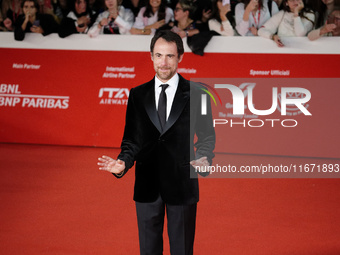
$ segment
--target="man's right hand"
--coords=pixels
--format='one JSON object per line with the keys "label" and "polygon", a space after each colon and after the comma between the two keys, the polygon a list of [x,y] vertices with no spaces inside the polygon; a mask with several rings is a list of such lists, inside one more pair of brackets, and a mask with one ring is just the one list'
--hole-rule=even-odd
{"label": "man's right hand", "polygon": [[98,158],[99,163],[98,161],[99,170],[102,170],[110,172],[118,175],[124,171],[125,167],[125,162],[121,160],[115,160],[107,156],[104,155],[100,158]]}

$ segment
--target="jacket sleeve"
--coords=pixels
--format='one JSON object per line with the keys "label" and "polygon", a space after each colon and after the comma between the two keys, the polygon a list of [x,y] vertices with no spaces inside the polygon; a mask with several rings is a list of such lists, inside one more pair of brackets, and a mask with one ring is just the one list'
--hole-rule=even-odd
{"label": "jacket sleeve", "polygon": [[22,26],[24,19],[24,17],[23,16],[19,16],[19,17],[16,23],[15,22],[14,35],[15,40],[19,41],[23,41],[25,37],[25,31],[22,30]]}
{"label": "jacket sleeve", "polygon": [[114,22],[119,26],[119,33],[122,34],[130,34],[130,30],[132,27],[134,20],[134,15],[130,9],[124,9],[124,11],[120,12],[118,17],[116,18]]}
{"label": "jacket sleeve", "polygon": [[320,35],[320,32],[321,28],[317,28],[319,29],[312,30],[312,31],[308,33],[308,36],[309,40],[313,41],[318,39],[323,36]]}
{"label": "jacket sleeve", "polygon": [[52,15],[46,14],[45,14],[40,18],[42,18],[41,22],[41,26],[44,32],[42,35],[44,36],[48,35],[52,33],[57,33],[58,31],[58,24]]}
{"label": "jacket sleeve", "polygon": [[165,23],[167,23],[171,21],[174,21],[174,13],[172,9],[168,7],[167,6],[166,11]]}
{"label": "jacket sleeve", "polygon": [[123,139],[121,145],[121,151],[117,158],[125,162],[126,167],[122,175],[115,175],[118,179],[125,175],[128,170],[134,165],[135,157],[140,149],[138,145],[139,144],[138,139],[138,135],[136,131],[138,128],[136,125],[137,120],[136,113],[137,111],[134,102],[134,89],[131,89],[129,97],[128,102],[126,113],[125,127],[124,132]]}
{"label": "jacket sleeve", "polygon": [[143,15],[145,11],[145,7],[142,7],[139,12],[137,16],[133,25],[133,27],[138,29],[142,29],[146,26],[145,25],[143,21]]}
{"label": "jacket sleeve", "polygon": [[303,18],[302,18],[299,16],[294,18],[294,29],[295,35],[299,37],[306,36],[308,32],[312,30],[313,26],[313,22],[315,21],[315,15],[312,13],[305,13],[305,16],[309,19]]}
{"label": "jacket sleeve", "polygon": [[245,21],[243,20],[244,10],[244,4],[242,3],[238,3],[235,8],[235,15],[236,29],[238,33],[242,36],[246,36],[249,30],[249,21]]}
{"label": "jacket sleeve", "polygon": [[270,39],[278,30],[278,28],[282,20],[284,13],[284,11],[280,11],[269,19],[258,31],[258,35],[265,38]]}
{"label": "jacket sleeve", "polygon": [[221,28],[221,24],[215,19],[210,19],[208,22],[209,28],[211,31],[215,31],[220,34],[224,36],[234,36],[234,32],[233,28],[230,23],[228,19],[222,22],[223,30],[222,32]]}
{"label": "jacket sleeve", "polygon": [[272,7],[271,16],[272,16],[279,12],[279,9],[275,1],[272,1]]}
{"label": "jacket sleeve", "polygon": [[72,34],[78,33],[77,32],[75,24],[75,21],[73,19],[66,17],[61,22],[58,33],[61,38],[64,38]]}
{"label": "jacket sleeve", "polygon": [[199,100],[195,100],[199,105],[191,105],[191,107],[197,107],[196,116],[195,120],[194,131],[197,137],[197,140],[195,144],[196,149],[195,158],[196,160],[202,157],[206,157],[211,165],[212,161],[214,155],[213,151],[215,147],[215,131],[213,125],[212,109],[211,108],[210,96],[206,94],[207,104],[207,108],[205,116],[201,114],[201,105],[200,107],[201,99],[201,93],[199,93],[194,96]]}
{"label": "jacket sleeve", "polygon": [[100,34],[103,33],[103,29],[104,29],[103,27],[99,28],[98,25],[104,17],[104,15],[106,14],[103,13],[99,14],[96,20],[89,30],[88,33],[89,36],[92,37],[96,37]]}

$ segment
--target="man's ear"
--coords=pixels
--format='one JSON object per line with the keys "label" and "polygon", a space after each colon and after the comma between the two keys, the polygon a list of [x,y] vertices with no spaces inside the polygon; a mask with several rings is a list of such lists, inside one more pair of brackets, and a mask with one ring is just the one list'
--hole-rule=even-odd
{"label": "man's ear", "polygon": [[182,61],[183,57],[184,54],[183,54],[179,56],[179,59],[178,63],[180,63]]}
{"label": "man's ear", "polygon": [[153,54],[154,53],[150,52],[151,59],[153,62]]}

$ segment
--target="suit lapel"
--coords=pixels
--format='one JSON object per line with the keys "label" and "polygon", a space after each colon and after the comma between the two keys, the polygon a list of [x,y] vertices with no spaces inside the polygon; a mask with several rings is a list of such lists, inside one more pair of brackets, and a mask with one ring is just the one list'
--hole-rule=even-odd
{"label": "suit lapel", "polygon": [[172,125],[177,121],[190,97],[190,88],[188,82],[179,74],[179,82],[177,90],[175,95],[170,114],[163,131],[162,131],[155,104],[155,96],[154,83],[154,79],[150,81],[148,85],[148,89],[145,96],[145,103],[146,111],[151,121],[161,134],[161,135],[171,128]]}
{"label": "suit lapel", "polygon": [[155,100],[154,79],[148,83],[148,89],[145,96],[145,103],[146,111],[150,119],[154,125],[158,130],[161,134],[161,127],[160,123],[156,109]]}

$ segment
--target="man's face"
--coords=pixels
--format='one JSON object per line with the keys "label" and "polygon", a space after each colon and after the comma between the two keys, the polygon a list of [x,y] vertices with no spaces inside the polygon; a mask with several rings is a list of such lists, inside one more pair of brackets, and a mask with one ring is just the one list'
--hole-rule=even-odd
{"label": "man's face", "polygon": [[151,57],[153,62],[155,71],[157,76],[162,82],[166,82],[172,78],[176,72],[177,71],[178,63],[181,62],[183,55],[179,56],[178,57],[177,47],[175,42],[168,42],[162,38],[159,38],[156,42],[154,46],[153,52]]}

